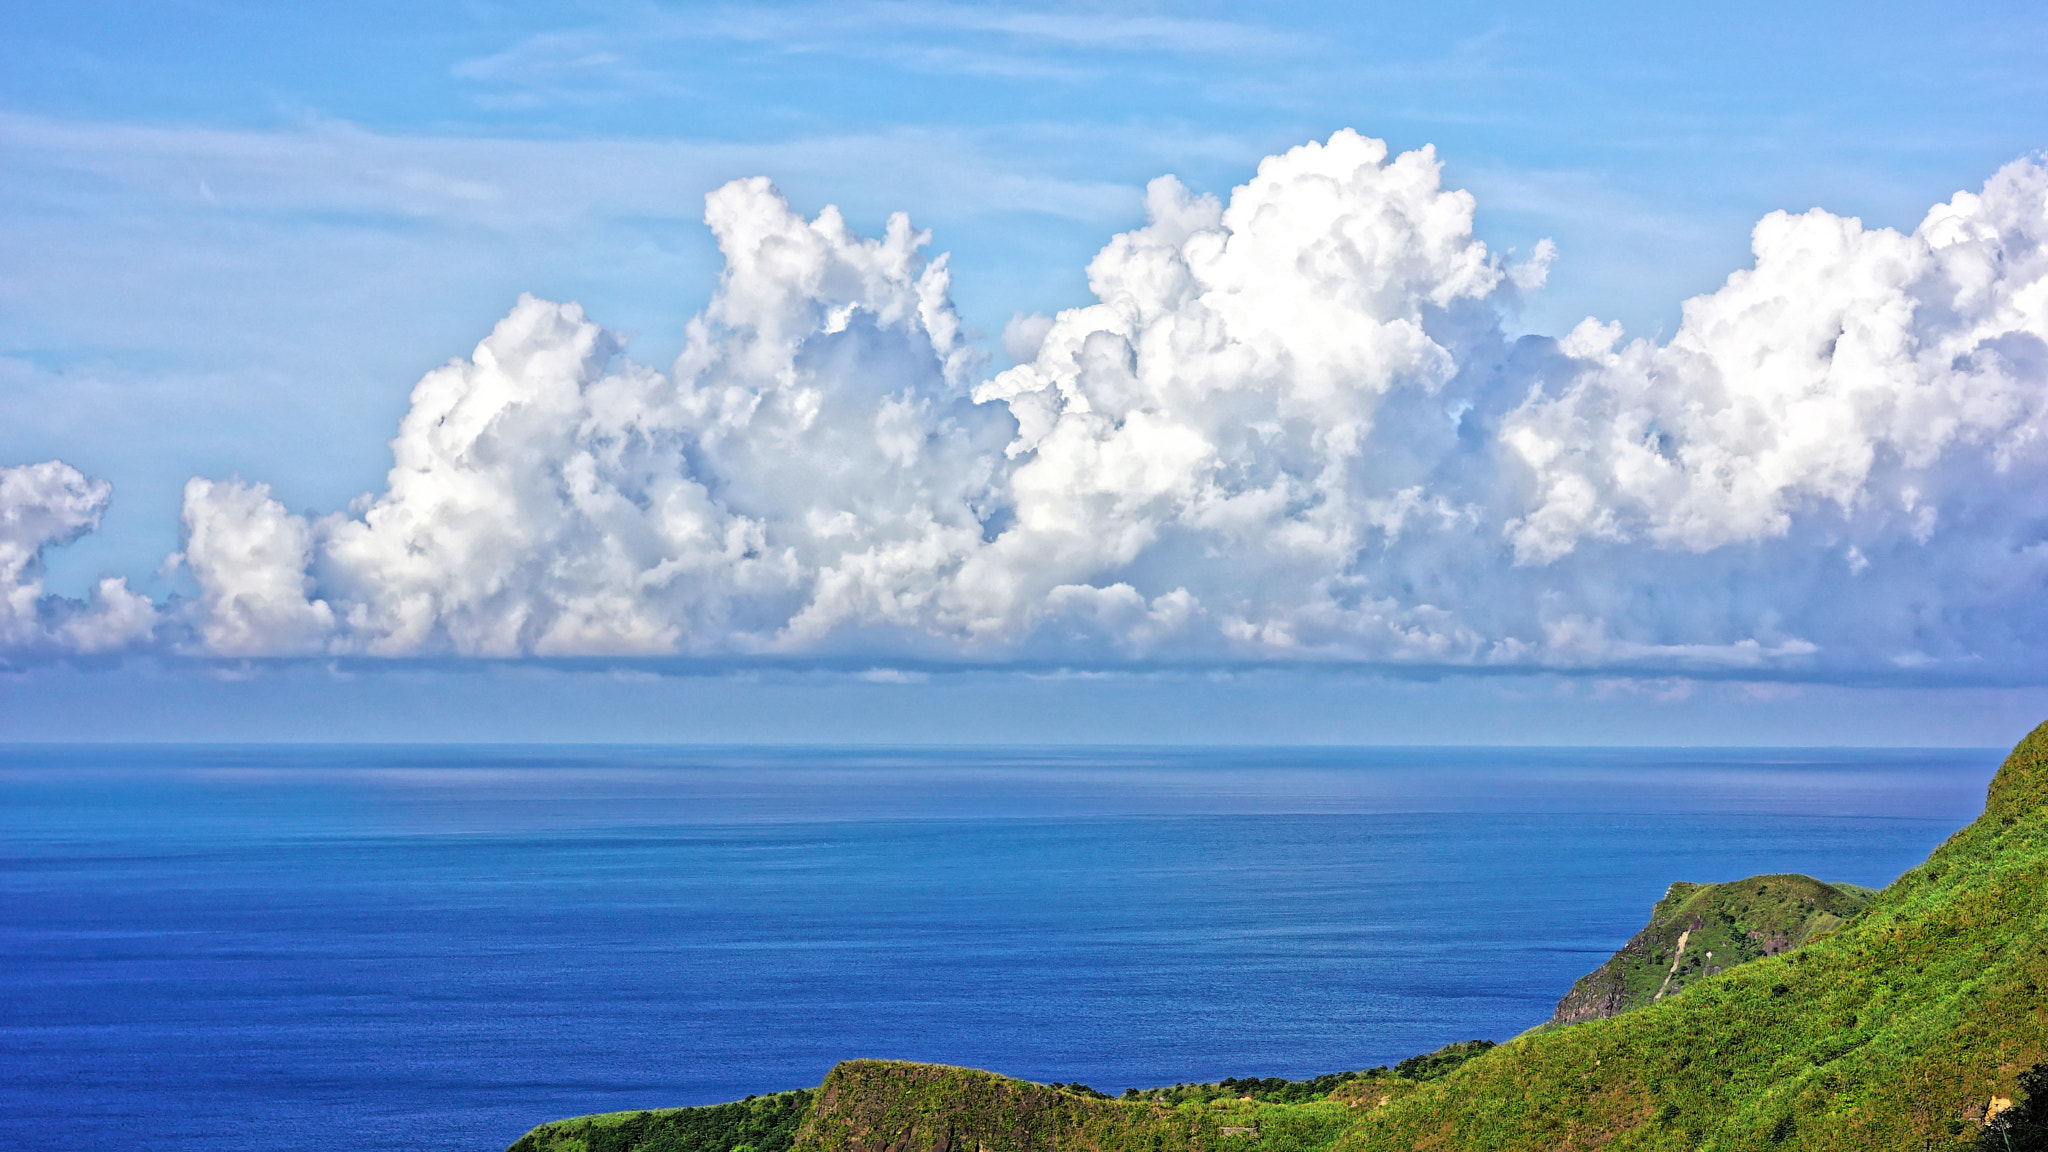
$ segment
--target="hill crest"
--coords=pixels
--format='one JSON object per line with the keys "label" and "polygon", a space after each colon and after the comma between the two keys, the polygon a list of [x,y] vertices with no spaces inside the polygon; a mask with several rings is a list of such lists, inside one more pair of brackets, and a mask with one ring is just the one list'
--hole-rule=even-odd
{"label": "hill crest", "polygon": [[1769,874],[1719,884],[1673,883],[1652,910],[1649,922],[1605,963],[1578,980],[1559,1003],[1550,1023],[1555,1026],[1609,1017],[1656,1002],[1737,965],[1792,950],[1836,928],[1861,911],[1873,893],[1857,886],[1830,884],[1799,874]]}

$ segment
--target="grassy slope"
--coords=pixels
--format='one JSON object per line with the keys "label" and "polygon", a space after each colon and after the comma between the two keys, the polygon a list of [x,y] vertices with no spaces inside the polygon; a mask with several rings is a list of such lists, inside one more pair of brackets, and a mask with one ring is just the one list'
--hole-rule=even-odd
{"label": "grassy slope", "polygon": [[1170,1104],[1162,1101],[1101,1099],[978,1071],[899,1062],[862,1060],[842,1063],[828,1076],[796,1143],[797,1152],[1033,1152],[1055,1148],[1110,1149],[1132,1152],[1315,1152],[1331,1146],[1356,1117],[1356,1107],[1326,1100],[1292,1105],[1225,1098]]}
{"label": "grassy slope", "polygon": [[1985,814],[1872,899],[1859,917],[1799,951],[1742,966],[1642,1010],[1523,1037],[1368,1114],[1338,1145],[1345,1152],[1391,1149],[1553,1150],[1558,1149],[1918,1149],[1966,1146],[1991,1095],[2012,1096],[2016,1073],[2043,1058],[2048,1036],[2040,989],[2048,983],[2048,725],[2041,726],[2016,748],[1992,783]]}
{"label": "grassy slope", "polygon": [[1579,980],[1560,1003],[1552,1023],[1565,1024],[1606,1017],[1646,1005],[1736,965],[1789,950],[1834,929],[1861,910],[1872,892],[1855,886],[1829,884],[1798,874],[1773,874],[1718,884],[1675,883],[1654,907],[1648,924],[1600,967]]}
{"label": "grassy slope", "polygon": [[893,1061],[853,1060],[837,1065],[820,1089],[780,1093],[731,1104],[582,1116],[539,1125],[510,1147],[509,1152],[777,1152],[870,1148],[910,1152],[1011,1152],[1052,1146],[1206,1152],[1319,1152],[1332,1146],[1358,1112],[1464,1062],[1483,1040],[1412,1058],[1414,1080],[1382,1068],[1293,1082],[1275,1078],[1133,1090],[1117,1101],[1087,1089],[1078,1092],[968,1069]]}

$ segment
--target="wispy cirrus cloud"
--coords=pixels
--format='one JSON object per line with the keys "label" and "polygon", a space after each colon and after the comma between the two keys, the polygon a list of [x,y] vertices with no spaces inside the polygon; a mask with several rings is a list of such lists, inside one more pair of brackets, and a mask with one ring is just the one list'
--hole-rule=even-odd
{"label": "wispy cirrus cloud", "polygon": [[733,5],[683,15],[643,9],[603,23],[532,34],[501,50],[456,62],[452,75],[480,86],[475,99],[493,107],[531,107],[555,102],[588,103],[655,95],[678,96],[698,90],[687,65],[697,52],[744,48],[776,55],[806,55],[885,64],[922,72],[1073,84],[1102,79],[1113,64],[1128,69],[1135,58],[1145,58],[1148,67],[1171,68],[1175,61],[1270,61],[1313,52],[1316,39],[1256,22],[1152,13],[1124,14],[1094,8],[884,2],[855,4]]}
{"label": "wispy cirrus cloud", "polygon": [[703,192],[738,173],[773,169],[797,183],[862,173],[872,188],[855,192],[861,199],[900,200],[912,193],[944,215],[1029,211],[1098,223],[1128,214],[1136,204],[1133,190],[1111,182],[1061,178],[1005,156],[1002,144],[1016,132],[984,133],[942,128],[907,128],[746,143],[699,139],[548,140],[482,136],[379,133],[347,122],[320,120],[285,129],[257,130],[74,121],[0,112],[0,168],[14,184],[8,199],[39,210],[75,214],[143,194],[158,204],[189,209],[413,218],[504,230],[564,226],[605,218],[698,219]]}
{"label": "wispy cirrus cloud", "polygon": [[1095,7],[1033,8],[1001,4],[979,5],[935,3],[884,2],[846,5],[806,5],[788,8],[757,6],[726,8],[700,25],[713,33],[809,47],[827,37],[856,33],[882,38],[928,33],[984,35],[1022,45],[1046,45],[1104,52],[1158,51],[1189,55],[1268,54],[1302,50],[1314,42],[1306,36],[1247,21],[1184,17],[1156,13],[1122,14]]}

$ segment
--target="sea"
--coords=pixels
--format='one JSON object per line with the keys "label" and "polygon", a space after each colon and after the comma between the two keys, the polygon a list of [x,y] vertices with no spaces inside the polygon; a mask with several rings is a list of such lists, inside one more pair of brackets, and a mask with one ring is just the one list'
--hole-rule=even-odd
{"label": "sea", "polygon": [[2001,754],[1991,750],[1074,748],[1014,749],[553,747],[495,746],[0,747],[0,1144],[11,1148],[288,1149],[328,1146],[495,1152],[541,1121],[592,1112],[710,1103],[818,1083],[837,1060],[879,1056],[962,1065],[1100,1089],[1363,1069],[1470,1038],[1504,1040],[1547,1019],[1560,995],[1638,929],[1669,884],[1785,871],[1881,887],[1976,815]]}

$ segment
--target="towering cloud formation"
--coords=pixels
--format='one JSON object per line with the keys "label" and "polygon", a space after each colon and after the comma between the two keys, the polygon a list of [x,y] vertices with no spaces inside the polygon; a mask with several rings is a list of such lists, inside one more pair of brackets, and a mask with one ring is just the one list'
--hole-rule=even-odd
{"label": "towering cloud formation", "polygon": [[333,627],[333,611],[324,603],[309,603],[306,597],[313,534],[304,519],[288,513],[263,484],[249,485],[236,480],[219,483],[196,477],[187,483],[184,494],[186,546],[182,555],[202,589],[197,622],[199,638],[207,651],[224,655],[288,655],[321,652]]}
{"label": "towering cloud formation", "polygon": [[[779,651],[827,642],[838,631],[876,625],[912,634],[959,635],[968,624],[945,598],[945,581],[983,541],[1009,425],[998,410],[973,406],[965,395],[973,359],[961,343],[943,258],[919,267],[920,235],[899,215],[879,242],[853,236],[833,210],[810,222],[795,216],[765,180],[747,180],[713,193],[707,215],[728,263],[719,291],[669,376],[622,360],[615,339],[571,306],[524,298],[471,357],[423,378],[396,441],[388,489],[355,516],[297,523],[240,486],[188,491],[188,524],[243,517],[263,541],[264,588],[287,590],[277,609],[302,624],[290,642],[377,655],[446,652],[479,656]],[[310,586],[300,534],[313,536]]]}
{"label": "towering cloud formation", "polygon": [[1788,535],[1797,514],[1821,504],[1847,519],[1867,518],[1864,531],[1930,540],[1946,498],[1933,491],[1970,455],[1989,469],[1966,469],[1973,484],[2037,459],[2048,395],[2048,224],[2043,221],[2042,169],[2023,163],[2002,171],[1983,192],[1936,207],[1913,236],[1867,229],[1816,209],[1798,217],[1774,212],[1755,230],[1756,267],[1733,275],[1722,291],[1686,302],[1681,330],[1665,348],[1638,342],[1617,351],[1618,329],[1583,323],[1562,346],[1588,368],[1515,414],[1502,440],[1538,480],[1535,506],[1510,532],[1519,560],[1547,564],[1589,538],[1635,538],[1694,552]]}
{"label": "towering cloud formation", "polygon": [[121,578],[102,578],[86,603],[43,595],[41,556],[45,548],[66,543],[96,528],[111,496],[111,485],[90,479],[62,462],[54,461],[0,469],[0,651],[34,652],[48,650],[90,653],[120,648],[149,637],[155,626],[155,610],[149,599],[131,592]]}
{"label": "towering cloud formation", "polygon": [[[1505,525],[1516,562],[1546,566],[1583,552],[1582,573],[1657,555],[1657,578],[1709,610],[1749,606],[1762,631],[1803,637],[1841,664],[2037,668],[2046,615],[2038,607],[2048,572],[2048,537],[2040,509],[2048,427],[2048,171],[2024,161],[2005,168],[1983,190],[1935,207],[1911,236],[1818,212],[1770,215],[1755,228],[1755,269],[1735,273],[1719,292],[1686,302],[1682,327],[1668,346],[1616,345],[1619,331],[1587,321],[1559,345],[1574,362],[1500,423],[1502,453],[1530,476],[1526,507]],[[1641,593],[1638,620],[1655,611]]]}
{"label": "towering cloud formation", "polygon": [[[1501,315],[1543,281],[1549,246],[1513,265],[1473,238],[1473,198],[1444,188],[1429,149],[1390,158],[1381,143],[1346,132],[1269,159],[1225,204],[1155,180],[1145,228],[1112,239],[1087,269],[1095,304],[1013,323],[1004,340],[1018,366],[986,380],[949,301],[949,269],[900,215],[879,240],[853,235],[834,210],[803,220],[761,179],[730,183],[706,204],[727,270],[670,372],[635,365],[577,307],[524,298],[472,355],[424,377],[398,434],[386,490],[324,519],[290,515],[260,485],[194,480],[186,492],[187,559],[203,598],[187,609],[195,645],[214,653],[868,655],[1077,661],[1330,659],[1464,666],[1734,669],[1827,677],[1926,668],[1996,676],[2034,675],[2048,534],[2033,504],[2048,465],[2048,170],[2021,161],[1903,235],[1820,212],[1767,217],[1755,230],[1756,265],[1688,305],[1671,343],[1621,342],[1619,328],[1589,320],[1563,339],[1505,337]],[[35,585],[15,565],[9,615],[50,635]],[[90,522],[77,516],[35,538],[29,552]]]}

